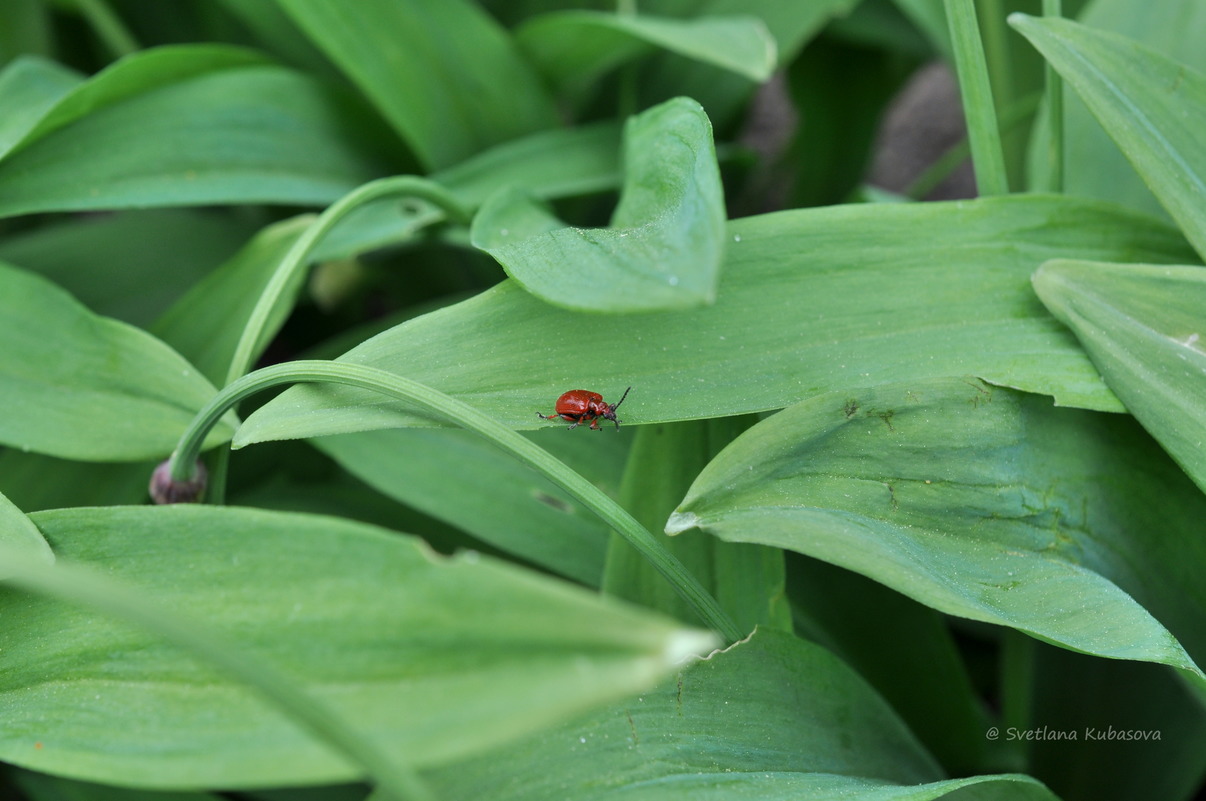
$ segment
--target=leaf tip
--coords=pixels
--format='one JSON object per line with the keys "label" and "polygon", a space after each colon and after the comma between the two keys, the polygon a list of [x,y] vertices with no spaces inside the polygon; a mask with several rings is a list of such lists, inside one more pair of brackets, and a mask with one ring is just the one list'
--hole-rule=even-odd
{"label": "leaf tip", "polygon": [[689,512],[679,512],[675,511],[670,517],[664,529],[665,533],[671,536],[676,535],[693,528],[699,527],[700,523],[700,519],[695,513]]}

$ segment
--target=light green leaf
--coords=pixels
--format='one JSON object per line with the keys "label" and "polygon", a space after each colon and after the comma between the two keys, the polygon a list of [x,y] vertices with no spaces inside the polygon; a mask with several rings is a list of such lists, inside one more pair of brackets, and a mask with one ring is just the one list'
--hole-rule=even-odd
{"label": "light green leaf", "polygon": [[[409,321],[354,348],[340,360],[377,366],[442,390],[519,429],[546,425],[534,413],[549,413],[556,398],[570,388],[590,389],[614,400],[631,384],[624,421],[639,424],[730,415],[775,409],[832,389],[970,372],[1009,386],[1055,395],[1059,403],[1121,411],[1074,337],[1042,307],[1028,281],[1041,262],[1058,256],[1182,263],[1194,254],[1171,229],[1142,217],[1091,201],[1033,195],[954,203],[830,207],[751,217],[729,223],[726,262],[716,305],[684,312],[619,316],[575,313],[551,307],[508,282],[457,305]],[[238,432],[242,443],[434,423],[371,394],[334,388],[294,387],[253,414]]]}
{"label": "light green leaf", "polygon": [[111,76],[104,72],[61,101],[24,140],[22,145],[0,162],[0,216],[50,211],[223,203],[328,203],[385,169],[373,141],[376,129],[360,108],[307,77],[271,65],[229,66],[217,70],[203,57],[171,82],[148,72],[160,62],[148,57]]}
{"label": "light green leaf", "polygon": [[921,800],[939,798],[960,788],[976,785],[976,799],[1055,799],[1038,781],[1021,776],[984,776],[948,781],[892,711],[856,673],[822,648],[774,630],[760,630],[747,640],[688,666],[657,689],[488,754],[426,775],[445,798],[489,798],[493,801],[581,801],[701,799],[707,801],[828,799]]}
{"label": "light green leaf", "polygon": [[507,33],[476,4],[462,0],[359,0],[351,4],[332,4],[323,0],[279,0],[291,17],[369,98],[429,169],[450,166],[489,146],[558,124],[553,104],[531,68],[519,56]]}
{"label": "light green leaf", "polygon": [[[103,567],[109,578],[131,586],[162,611],[199,619],[297,681],[299,686],[409,765],[432,765],[468,755],[648,687],[688,654],[710,647],[711,637],[517,568],[478,557],[438,558],[414,539],[335,519],[231,508],[182,505],[54,511],[33,517],[63,559]],[[129,786],[175,788],[299,785],[355,779],[353,769],[248,691],[158,640],[89,611],[0,591],[5,672],[0,679],[0,759],[33,769]]]}
{"label": "light green leaf", "polygon": [[945,613],[1011,627],[1074,650],[1106,657],[1156,662],[1177,667],[1206,696],[1206,677],[1185,649],[1206,658],[1206,588],[1197,577],[1206,566],[1206,540],[1199,536],[1206,500],[1127,418],[1053,408],[1048,400],[956,378],[832,392],[795,405],[747,431],[703,471],[666,528],[670,532],[699,527],[725,540],[766,544],[790,549],[857,571]]}
{"label": "light green leaf", "polygon": [[[93,314],[58,287],[34,275],[0,264],[0,395],[5,401],[4,415],[0,415],[0,442],[17,448],[72,459],[99,461],[125,461],[167,456],[195,413],[215,394],[215,388],[175,351],[140,329]],[[233,415],[211,434],[207,442],[211,446],[229,439],[234,423]]]}
{"label": "light green leaf", "polygon": [[624,139],[625,180],[623,190],[608,229],[568,228],[548,211],[532,202],[521,190],[502,191],[485,204],[474,219],[471,236],[474,245],[492,254],[528,291],[552,303],[572,309],[617,312],[685,308],[713,302],[724,247],[725,221],[724,200],[709,121],[700,106],[688,98],[678,98],[646,111],[627,122]]}
{"label": "light green leaf", "polygon": [[5,109],[5,113],[0,119],[0,155],[6,154],[31,131],[44,116],[65,96],[83,81],[78,74],[56,63],[33,57],[26,56],[15,59],[0,71],[0,108]]}
{"label": "light green leaf", "polygon": [[769,78],[776,65],[776,42],[761,19],[752,16],[700,17],[677,19],[644,15],[616,14],[588,11],[562,11],[532,17],[515,31],[516,41],[542,72],[562,92],[580,92],[608,71],[658,48],[738,74],[752,81],[761,82]]}
{"label": "light green leaf", "polygon": [[[1124,154],[1075,92],[1064,92],[1065,192],[1112,201],[1163,218],[1167,213]],[[1079,21],[1091,29],[1123,35],[1175,61],[1202,72],[1206,70],[1206,50],[1200,43],[1206,39],[1206,5],[1196,0],[1167,0],[1157,3],[1142,3],[1135,0],[1093,0],[1085,4]],[[1040,145],[1029,148],[1031,184],[1036,185],[1048,171],[1048,147]],[[1035,127],[1033,143],[1044,142],[1049,135],[1045,108]],[[1073,9],[1064,3],[1065,14]]]}
{"label": "light green leaf", "polygon": [[[4,494],[0,494],[0,546],[11,549],[31,558],[48,563],[53,563],[55,558],[51,548],[38,529]],[[12,574],[4,563],[0,561],[0,581]]]}
{"label": "light green leaf", "polygon": [[[286,220],[266,228],[250,240],[239,252],[196,285],[182,298],[152,327],[151,331],[188,358],[204,376],[217,385],[224,383],[240,336],[263,290],[290,248],[315,218],[311,214]],[[276,305],[256,351],[257,356],[277,332],[292,310],[295,297],[307,275],[305,270],[298,271],[281,302]]]}
{"label": "light green leaf", "polygon": [[1047,263],[1033,276],[1035,290],[1053,314],[1073,330],[1111,388],[1136,418],[1171,454],[1202,489],[1206,491],[1206,268],[1195,266],[1176,267],[1055,260]]}
{"label": "light green leaf", "polygon": [[[593,587],[599,584],[610,529],[567,494],[473,432],[454,430],[395,430],[317,438],[312,443],[354,475],[382,493],[459,528],[497,548]],[[621,471],[627,443],[616,437],[600,442],[556,436],[561,432],[533,432],[532,439],[600,484],[599,478],[615,483]]]}
{"label": "light green leaf", "polygon": [[515,185],[537,197],[546,199],[595,192],[619,186],[621,179],[619,157],[621,138],[619,126],[610,120],[574,128],[562,128],[536,133],[492,148],[431,176],[432,180],[448,188],[468,208],[479,208],[500,186]]}
{"label": "light green leaf", "polygon": [[1092,29],[1064,19],[1037,19],[1018,14],[1010,17],[1011,24],[1037,47],[1070,86],[1074,88],[1201,255],[1206,257],[1206,142],[1200,134],[1206,124],[1206,75],[1122,36]]}

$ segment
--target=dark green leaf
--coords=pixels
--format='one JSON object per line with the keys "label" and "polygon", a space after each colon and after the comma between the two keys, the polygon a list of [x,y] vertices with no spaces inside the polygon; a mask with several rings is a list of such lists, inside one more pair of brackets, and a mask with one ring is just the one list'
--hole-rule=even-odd
{"label": "dark green leaf", "polygon": [[[0,395],[6,400],[4,413],[0,418],[0,442],[24,450],[72,459],[99,461],[126,461],[168,456],[194,414],[215,394],[215,388],[173,349],[143,331],[112,319],[96,316],[63,291],[37,276],[0,264]],[[234,416],[216,428],[207,441],[211,446],[230,438]]]}
{"label": "dark green leaf", "polygon": [[471,235],[474,245],[490,253],[530,292],[550,302],[570,309],[623,312],[690,307],[712,302],[724,248],[725,216],[723,195],[709,120],[697,103],[684,97],[657,106],[630,120],[624,133],[625,178],[623,192],[608,229],[586,229],[567,227],[520,191],[504,191],[487,202],[475,217]]}
{"label": "dark green leaf", "polygon": [[237,251],[256,228],[246,220],[208,210],[176,209],[157,209],[64,219],[0,241],[0,259],[37,273],[61,286],[95,312],[143,327],[149,326],[200,279]]}
{"label": "dark green leaf", "polygon": [[1206,658],[1206,586],[1196,578],[1206,566],[1206,540],[1199,536],[1206,500],[1127,418],[1052,408],[1049,400],[956,378],[832,392],[795,405],[747,431],[703,471],[668,525],[668,532],[699,527],[725,540],[782,546],[859,572],[943,612],[1010,627],[1077,651],[1113,658],[1156,662],[1179,668],[1206,700],[1206,677],[1185,649]]}
{"label": "dark green leaf", "polygon": [[[599,585],[609,528],[564,492],[471,432],[452,430],[393,430],[314,439],[313,444],[369,485],[388,496],[452,524],[495,547],[591,586]],[[536,432],[535,440],[588,475],[608,472],[613,480],[619,475],[626,446],[616,438],[599,443],[552,436],[560,432]]]}
{"label": "dark green leaf", "polygon": [[[287,674],[388,751],[415,765],[430,765],[468,755],[649,686],[685,656],[709,645],[711,637],[542,577],[476,556],[441,560],[414,539],[335,519],[218,507],[184,505],[55,511],[33,517],[62,559],[103,568],[109,578],[130,585],[164,613],[196,618]],[[295,785],[355,779],[354,770],[251,693],[162,642],[85,609],[2,591],[4,672],[0,682],[0,759],[34,769],[130,786],[177,788]]]}
{"label": "dark green leaf", "polygon": [[1100,263],[1058,260],[1046,263],[1034,276],[1034,288],[1053,314],[1073,330],[1110,387],[1151,434],[1164,446],[1201,488],[1206,491],[1206,268]]}
{"label": "dark green leaf", "polygon": [[[728,418],[712,421],[695,421],[639,428],[621,487],[620,503],[651,531],[658,533],[696,475],[714,454],[752,421],[740,418]],[[721,604],[744,633],[759,625],[791,630],[791,617],[785,595],[785,570],[782,550],[746,544],[726,543],[705,536],[670,538],[656,533],[663,546],[684,563]],[[616,533],[612,535],[602,589],[608,593],[696,624],[698,619],[669,583]]]}
{"label": "dark green leaf", "polygon": [[324,0],[279,0],[284,9],[371,100],[429,169],[445,168],[489,146],[558,124],[553,105],[531,68],[519,56],[507,33],[475,4],[464,0],[411,0],[402,4],[391,0],[359,0],[350,4],[332,4]]}

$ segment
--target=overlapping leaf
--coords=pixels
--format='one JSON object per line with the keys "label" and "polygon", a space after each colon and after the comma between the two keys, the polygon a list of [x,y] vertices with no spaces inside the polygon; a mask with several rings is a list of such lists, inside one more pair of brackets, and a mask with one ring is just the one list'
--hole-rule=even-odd
{"label": "overlapping leaf", "polygon": [[[438,559],[414,539],[334,519],[217,507],[178,506],[64,510],[37,514],[33,518],[62,558],[103,567],[110,578],[132,585],[165,613],[198,618],[289,675],[386,749],[414,765],[430,765],[465,756],[650,686],[686,655],[711,646],[710,636],[513,567],[479,558]],[[245,690],[161,642],[85,610],[0,590],[5,670],[0,680],[1,759],[38,770],[119,784],[163,788],[293,785],[354,779],[353,769]]]}
{"label": "overlapping leaf", "polygon": [[[740,414],[778,408],[831,389],[969,372],[1011,386],[1054,395],[1059,403],[1115,410],[1122,409],[1072,336],[1042,307],[1029,284],[1030,274],[1045,260],[1058,256],[1182,263],[1193,253],[1173,231],[1147,219],[1090,201],[1032,196],[906,206],[849,206],[786,212],[730,222],[721,288],[714,306],[683,312],[618,316],[576,313],[553,308],[508,282],[461,304],[410,321],[361,344],[340,359],[381,367],[456,395],[517,429],[543,425],[535,416],[569,388],[585,388],[614,398],[631,384],[625,420],[634,424]],[[297,387],[267,404],[246,421],[237,440],[242,443],[430,423],[366,392]]]}
{"label": "overlapping leaf", "polygon": [[1048,399],[991,388],[973,380],[943,379],[829,393],[791,407],[747,431],[703,471],[666,528],[674,532],[699,527],[723,539],[780,546],[855,570],[944,612],[1012,627],[1075,650],[1112,658],[1157,662],[1179,668],[1206,700],[1206,677],[1189,653],[1206,662],[1206,587],[1196,578],[1206,563],[1206,540],[1200,535],[1206,500],[1129,418],[1053,408]]}
{"label": "overlapping leaf", "polygon": [[1020,776],[986,776],[944,782],[937,767],[887,705],[853,671],[822,648],[773,630],[759,630],[748,640],[687,667],[657,689],[474,760],[428,774],[435,788],[449,798],[483,798],[531,801],[621,799],[656,801],[675,799],[849,799],[926,801],[975,785],[976,798],[1052,800],[1053,796],[1034,780]]}
{"label": "overlapping leaf", "polygon": [[303,75],[263,63],[263,56],[227,47],[197,46],[147,51],[118,63],[62,97],[39,118],[25,120],[24,134],[0,162],[0,216],[50,211],[223,203],[328,203],[386,168],[375,141],[379,126],[355,103]]}
{"label": "overlapping leaf", "polygon": [[[54,562],[54,555],[49,546],[37,528],[9,499],[0,493],[0,545],[16,550],[32,558],[50,562]],[[0,580],[9,577],[8,568],[0,561]]]}
{"label": "overlapping leaf", "polygon": [[[0,442],[21,449],[72,459],[103,461],[126,461],[168,456],[193,415],[215,394],[215,388],[174,350],[145,332],[123,323],[94,315],[62,290],[40,278],[0,264],[0,394],[5,400],[4,414],[0,416]],[[208,441],[212,445],[230,438],[233,416],[214,430]]]}
{"label": "overlapping leaf", "polygon": [[350,77],[408,143],[427,168],[436,169],[449,166],[492,145],[558,124],[553,105],[532,68],[519,57],[511,38],[479,6],[466,0],[412,0],[403,4],[388,0],[360,0],[353,4],[334,5],[324,0],[280,0],[280,4],[313,41]]}
{"label": "overlapping leaf", "polygon": [[1081,97],[1201,255],[1206,258],[1206,142],[1200,133],[1206,125],[1206,75],[1122,36],[1092,29],[1063,19],[1036,19],[1014,14],[1010,22],[1037,47]]}
{"label": "overlapping leaf", "polygon": [[1206,268],[1100,263],[1061,260],[1046,263],[1034,276],[1035,290],[1053,313],[1074,331],[1112,389],[1151,434],[1167,449],[1202,489],[1206,492]]}
{"label": "overlapping leaf", "polygon": [[580,11],[563,11],[534,17],[516,30],[516,40],[549,80],[563,91],[574,89],[580,91],[609,70],[657,48],[730,71],[757,82],[765,81],[774,69],[776,60],[775,41],[760,18],[750,16],[673,18]]}
{"label": "overlapping leaf", "polygon": [[525,289],[549,302],[572,309],[614,312],[626,312],[686,308],[712,302],[724,249],[725,215],[723,194],[709,120],[701,107],[689,98],[677,98],[630,119],[624,135],[624,188],[608,229],[569,228],[520,189],[500,192],[484,205],[475,218],[471,234],[474,245],[492,254]]}

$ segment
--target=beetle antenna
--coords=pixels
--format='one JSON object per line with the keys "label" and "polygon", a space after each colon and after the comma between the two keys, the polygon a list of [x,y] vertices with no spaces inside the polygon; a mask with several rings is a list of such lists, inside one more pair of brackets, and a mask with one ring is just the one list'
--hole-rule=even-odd
{"label": "beetle antenna", "polygon": [[632,387],[630,385],[622,396],[619,402],[616,403],[612,408],[613,414],[615,409],[617,409],[623,402],[627,396]]}

